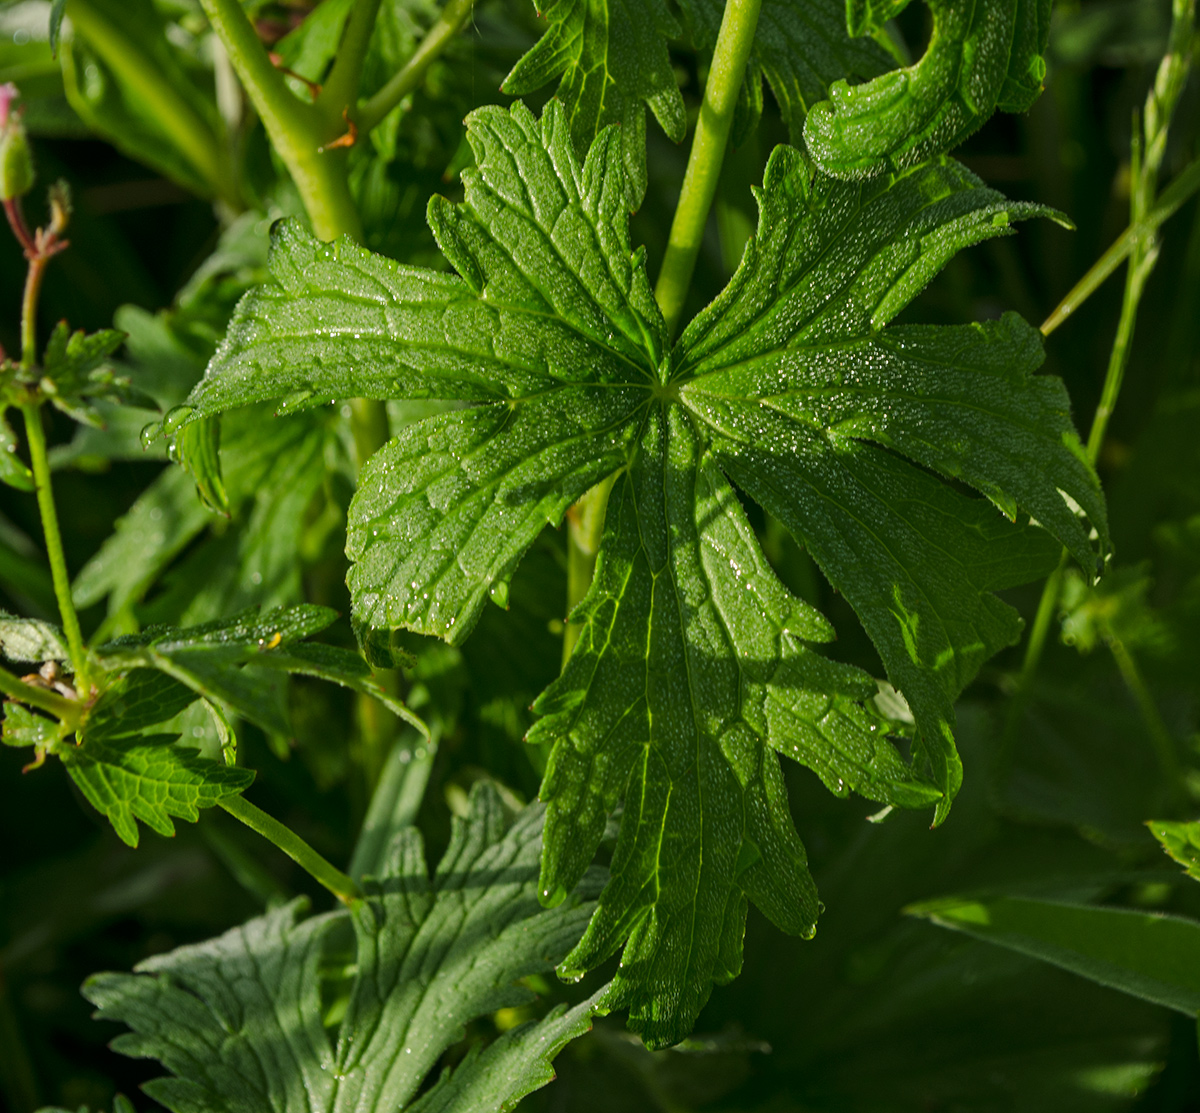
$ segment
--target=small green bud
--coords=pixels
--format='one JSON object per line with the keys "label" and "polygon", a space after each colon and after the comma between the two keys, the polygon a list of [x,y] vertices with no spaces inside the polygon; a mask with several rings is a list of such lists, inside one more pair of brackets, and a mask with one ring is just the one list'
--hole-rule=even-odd
{"label": "small green bud", "polygon": [[9,83],[0,87],[0,201],[6,202],[25,195],[33,187],[35,176],[32,157],[26,133],[20,118],[20,113],[12,110],[12,102],[18,95],[18,89]]}

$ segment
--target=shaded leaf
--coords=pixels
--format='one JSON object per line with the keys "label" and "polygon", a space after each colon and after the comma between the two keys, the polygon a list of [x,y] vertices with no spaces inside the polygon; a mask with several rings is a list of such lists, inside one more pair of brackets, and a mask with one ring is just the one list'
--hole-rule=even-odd
{"label": "shaded leaf", "polygon": [[945,898],[910,906],[907,911],[939,925],[1042,960],[1128,994],[1195,1016],[1200,1010],[1200,923],[1180,917],[1122,909],[1071,904],[1012,897],[983,899]]}
{"label": "shaded leaf", "polygon": [[[502,1110],[553,1076],[548,1062],[565,1041],[585,1030],[594,1000],[515,1030],[472,1054],[417,1102],[419,1087],[470,1021],[533,997],[518,979],[550,970],[578,935],[588,916],[593,883],[555,910],[541,910],[535,892],[543,808],[532,804],[511,820],[493,786],[481,783],[472,793],[468,817],[455,821],[451,842],[432,879],[427,875],[420,835],[411,827],[396,836],[380,877],[351,909],[297,921],[306,904],[301,899],[214,939],[144,961],[134,974],[102,974],[89,979],[84,991],[104,1018],[123,1021],[134,1030],[117,1038],[113,1047],[126,1055],[157,1059],[176,1077],[147,1083],[145,1092],[176,1113],[195,1110],[281,1111],[314,1107],[332,1111],[421,1109]],[[353,925],[357,956],[343,1020],[328,1035],[322,1021],[320,968],[323,942],[348,919]]]}

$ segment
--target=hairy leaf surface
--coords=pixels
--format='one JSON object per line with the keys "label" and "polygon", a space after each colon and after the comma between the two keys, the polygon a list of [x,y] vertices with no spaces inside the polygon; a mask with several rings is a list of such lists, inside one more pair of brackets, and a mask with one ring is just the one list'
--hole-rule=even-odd
{"label": "hairy leaf surface", "polygon": [[[926,0],[933,19],[933,32],[925,54],[917,63],[854,86],[838,80],[830,88],[830,100],[814,107],[804,125],[804,137],[810,153],[825,172],[847,178],[867,176],[887,169],[907,167],[952,148],[981,126],[997,110],[1026,112],[1040,93],[1045,72],[1044,52],[1047,44],[1052,0]],[[847,0],[847,21],[853,35],[868,34],[907,7],[909,0]]]}
{"label": "hairy leaf surface", "polygon": [[[594,583],[576,616],[584,630],[563,675],[539,698],[532,740],[554,744],[541,795],[548,807],[540,890],[549,903],[571,890],[591,861],[612,809],[625,803],[610,879],[586,934],[562,965],[573,975],[626,948],[607,1003],[629,1005],[632,1024],[655,1046],[683,1037],[716,982],[738,973],[747,899],[789,932],[812,934],[819,904],[787,806],[777,752],[809,765],[833,792],[946,812],[962,777],[953,737],[953,700],[987,657],[1018,637],[1018,616],[992,593],[1049,571],[1063,543],[1092,570],[1094,545],[1064,493],[1106,546],[1104,503],[1073,429],[1061,383],[1032,375],[1041,360],[1040,337],[1017,317],[961,329],[887,325],[958,249],[1011,231],[1012,221],[1048,211],[1007,201],[948,158],[861,184],[815,175],[790,147],[774,152],[759,197],[761,225],[728,289],[690,325],[672,353],[623,220],[620,146],[609,130],[578,165],[560,106],[550,104],[540,123],[524,108],[478,110],[468,121],[479,167],[465,176],[465,203],[431,202],[430,223],[459,278],[401,267],[348,244],[322,246],[289,225],[276,236],[273,284],[248,297],[191,402],[197,417],[251,401],[403,393],[470,400],[476,405],[415,422],[366,468],[349,517],[350,582],[358,621],[464,639],[488,597],[503,603],[508,576],[538,531],[604,475],[615,475]],[[870,676],[815,652],[834,635],[828,622],[779,583],[747,522],[735,485],[784,523],[856,609],[917,721],[913,749],[891,737]]]}
{"label": "hairy leaf surface", "polygon": [[[216,938],[146,960],[134,974],[103,974],[90,978],[84,990],[103,1018],[122,1021],[134,1031],[116,1039],[114,1049],[131,1056],[156,1059],[175,1076],[147,1083],[145,1092],[174,1112],[278,1113],[314,1109],[337,1113],[414,1109],[499,1112],[553,1077],[549,1062],[565,1042],[589,1028],[595,998],[511,1031],[470,1055],[417,1100],[418,1088],[472,1020],[533,999],[520,979],[550,970],[578,937],[593,907],[594,878],[556,909],[542,910],[535,891],[544,808],[533,803],[511,820],[494,787],[482,783],[473,791],[466,820],[455,820],[451,842],[432,879],[427,874],[421,837],[414,827],[398,834],[379,879],[367,883],[368,895],[348,910],[301,919],[306,903],[302,898]],[[357,954],[343,1020],[332,1032],[322,1023],[321,974],[323,946],[349,920]]]}

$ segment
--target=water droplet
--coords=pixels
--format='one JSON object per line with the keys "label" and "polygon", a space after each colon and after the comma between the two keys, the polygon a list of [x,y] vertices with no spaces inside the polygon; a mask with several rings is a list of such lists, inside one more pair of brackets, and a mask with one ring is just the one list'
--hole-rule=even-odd
{"label": "water droplet", "polygon": [[178,405],[170,410],[165,416],[161,424],[162,431],[166,434],[173,434],[192,418],[195,412],[193,407],[185,405]]}

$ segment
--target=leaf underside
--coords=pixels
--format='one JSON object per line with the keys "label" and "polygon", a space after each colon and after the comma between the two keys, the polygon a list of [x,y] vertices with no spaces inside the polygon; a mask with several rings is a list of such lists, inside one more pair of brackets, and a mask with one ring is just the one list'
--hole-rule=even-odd
{"label": "leaf underside", "polygon": [[[323,246],[291,224],[276,231],[271,283],[248,296],[191,403],[199,417],[258,400],[305,406],[343,397],[445,397],[475,404],[412,424],[365,467],[348,519],[354,616],[367,627],[403,627],[461,642],[489,599],[503,603],[510,574],[538,532],[603,477],[616,473],[593,587],[576,614],[584,630],[563,675],[539,698],[532,740],[554,745],[541,795],[548,805],[540,891],[549,903],[573,887],[593,857],[611,810],[624,803],[611,877],[588,929],[561,969],[576,975],[626,946],[607,1004],[628,1005],[632,1024],[655,1047],[683,1037],[716,982],[736,975],[748,899],[788,932],[812,934],[819,905],[787,803],[777,752],[811,767],[831,790],[907,807],[935,803],[942,819],[962,779],[953,737],[954,699],[988,657],[1017,638],[1020,620],[993,592],[1047,573],[1064,544],[1090,571],[1107,545],[1103,498],[1072,426],[1063,384],[1034,374],[1043,359],[1039,335],[1018,317],[949,328],[887,325],[954,253],[1048,210],[1008,201],[946,157],[903,172],[849,184],[812,172],[794,149],[776,149],[758,194],[761,222],[731,283],[670,350],[639,252],[631,252],[624,216],[623,157],[615,130],[603,131],[580,166],[562,107],[552,102],[539,122],[525,107],[478,109],[467,121],[478,167],[464,174],[465,202],[431,201],[430,224],[457,277],[401,266],[345,242]],[[776,579],[740,506],[739,489],[780,520],[856,610],[917,722],[910,754],[872,702],[876,682],[812,648],[834,637],[829,623]]]}
{"label": "leaf underside", "polygon": [[[914,64],[851,87],[843,80],[832,83],[829,100],[812,108],[803,127],[808,151],[825,173],[851,179],[912,165],[955,146],[981,126],[997,110],[1027,112],[1042,90],[1052,0],[926,0],[933,19],[932,35],[924,56]],[[909,0],[847,0],[847,21],[853,34],[872,32],[907,6]]]}
{"label": "leaf underside", "polygon": [[[466,820],[455,820],[451,842],[432,879],[427,874],[420,832],[408,827],[394,839],[381,877],[366,882],[367,897],[349,909],[301,919],[307,901],[302,897],[211,940],[148,959],[131,974],[99,974],[83,987],[100,1018],[121,1021],[133,1030],[116,1038],[113,1049],[132,1057],[157,1059],[174,1076],[147,1082],[144,1092],[174,1113],[279,1113],[316,1108],[332,1113],[373,1110],[454,1110],[459,1113],[498,1113],[552,1078],[550,1060],[565,1043],[587,1030],[598,1003],[592,998],[571,1009],[554,1008],[543,1019],[506,1032],[481,1051],[479,1046],[417,1098],[417,1092],[446,1050],[463,1038],[466,1025],[497,1010],[527,1004],[534,996],[519,980],[551,970],[584,928],[596,885],[591,879],[561,907],[544,911],[535,896],[543,807],[536,803],[510,818],[493,786],[481,783],[473,790]],[[328,943],[352,927],[356,957],[343,1020],[332,1030],[323,1023],[322,983]]]}

